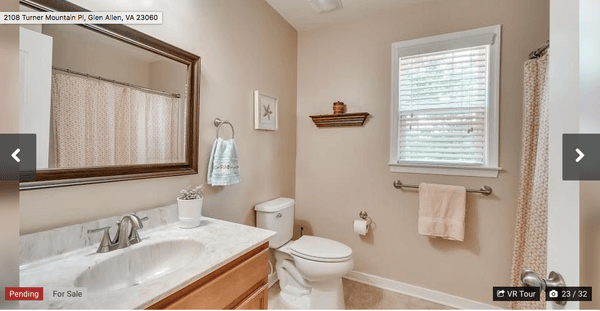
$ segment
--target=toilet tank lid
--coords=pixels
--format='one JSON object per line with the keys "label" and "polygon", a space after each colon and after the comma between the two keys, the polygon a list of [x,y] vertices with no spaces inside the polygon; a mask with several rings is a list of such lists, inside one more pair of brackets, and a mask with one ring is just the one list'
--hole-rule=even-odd
{"label": "toilet tank lid", "polygon": [[254,211],[267,212],[275,212],[280,211],[293,205],[294,205],[294,199],[282,197],[265,202],[256,205],[254,209],[256,210]]}

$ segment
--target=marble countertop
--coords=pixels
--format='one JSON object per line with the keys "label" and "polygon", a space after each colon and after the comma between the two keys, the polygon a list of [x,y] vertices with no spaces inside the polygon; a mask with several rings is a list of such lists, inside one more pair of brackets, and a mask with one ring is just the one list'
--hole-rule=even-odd
{"label": "marble countertop", "polygon": [[[20,307],[24,309],[143,309],[155,303],[190,284],[265,242],[276,233],[271,231],[220,220],[204,217],[199,228],[189,229],[181,229],[176,222],[148,230],[143,229],[138,232],[143,241],[127,248],[106,253],[96,253],[98,244],[88,246],[55,256],[23,264],[20,268],[20,287],[44,287],[44,301],[21,301]],[[204,248],[195,260],[173,272],[135,286],[102,292],[87,292],[87,299],[75,300],[49,300],[48,288],[74,288],[77,277],[91,267],[114,256],[151,244],[172,241],[178,239],[193,240],[203,244]],[[152,262],[152,257],[146,259]]]}

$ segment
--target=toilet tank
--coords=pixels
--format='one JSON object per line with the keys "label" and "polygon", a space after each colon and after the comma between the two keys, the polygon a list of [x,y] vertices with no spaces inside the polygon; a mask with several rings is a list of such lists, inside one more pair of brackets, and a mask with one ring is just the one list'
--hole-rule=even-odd
{"label": "toilet tank", "polygon": [[257,227],[274,231],[277,233],[270,240],[269,246],[272,248],[277,248],[283,245],[292,239],[294,222],[294,200],[290,198],[279,198],[255,205]]}

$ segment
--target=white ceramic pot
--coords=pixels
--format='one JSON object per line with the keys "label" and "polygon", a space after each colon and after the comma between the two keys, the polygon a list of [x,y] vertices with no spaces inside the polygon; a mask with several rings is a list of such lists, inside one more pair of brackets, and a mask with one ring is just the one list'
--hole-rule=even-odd
{"label": "white ceramic pot", "polygon": [[194,228],[199,226],[201,221],[201,212],[202,208],[203,200],[202,198],[190,200],[182,200],[177,198],[180,224],[180,228]]}

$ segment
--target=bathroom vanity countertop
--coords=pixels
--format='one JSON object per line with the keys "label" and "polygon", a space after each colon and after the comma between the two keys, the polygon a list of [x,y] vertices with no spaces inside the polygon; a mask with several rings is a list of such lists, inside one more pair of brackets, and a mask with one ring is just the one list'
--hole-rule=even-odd
{"label": "bathroom vanity countertop", "polygon": [[[98,245],[90,246],[60,255],[25,264],[20,267],[20,287],[44,287],[44,301],[20,301],[20,308],[25,309],[144,309],[205,276],[238,257],[267,241],[276,232],[230,222],[204,217],[199,227],[191,229],[181,229],[176,222],[147,231],[143,229],[138,232],[143,241],[127,248],[101,254],[96,252]],[[75,300],[49,300],[51,288],[68,288],[75,289],[75,281],[79,275],[91,267],[120,253],[130,251],[148,244],[177,240],[179,239],[192,240],[202,243],[205,248],[195,260],[173,272],[141,284],[125,288],[100,292],[87,292],[87,299]],[[152,262],[152,257],[146,259]]]}

